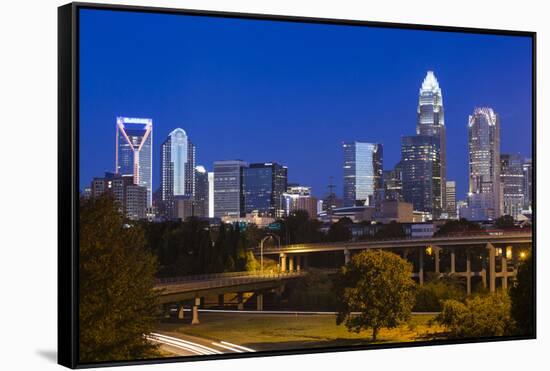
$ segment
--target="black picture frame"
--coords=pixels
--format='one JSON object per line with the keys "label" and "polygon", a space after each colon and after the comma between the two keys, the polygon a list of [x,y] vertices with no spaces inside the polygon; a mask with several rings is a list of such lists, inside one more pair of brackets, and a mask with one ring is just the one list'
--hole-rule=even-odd
{"label": "black picture frame", "polygon": [[[424,346],[535,339],[536,335],[536,159],[536,92],[536,32],[426,25],[322,18],[225,12],[138,6],[114,5],[74,2],[58,8],[58,363],[69,368],[80,368],[194,361],[332,352],[387,348],[415,347]],[[333,347],[310,349],[298,349],[279,351],[264,351],[252,353],[211,355],[93,363],[80,363],[78,355],[78,336],[79,332],[78,315],[78,277],[79,161],[79,9],[89,9],[172,14],[292,22],[388,28],[482,34],[519,36],[528,37],[532,40],[532,105],[533,217],[533,244],[532,253],[535,262],[533,272],[534,300],[533,307],[535,323],[535,330],[532,336],[508,336],[504,337],[422,341],[407,343],[380,344],[348,347]]]}

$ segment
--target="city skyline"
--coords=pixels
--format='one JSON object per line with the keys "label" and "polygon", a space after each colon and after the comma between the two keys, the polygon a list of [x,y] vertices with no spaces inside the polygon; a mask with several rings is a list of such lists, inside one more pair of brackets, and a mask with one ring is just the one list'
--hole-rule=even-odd
{"label": "city skyline", "polygon": [[[342,197],[341,142],[354,140],[381,143],[384,147],[384,170],[391,170],[400,159],[400,136],[414,135],[417,122],[418,88],[428,70],[434,70],[445,96],[445,122],[447,130],[447,178],[457,182],[457,200],[465,197],[468,181],[467,152],[467,119],[474,107],[488,105],[502,116],[502,152],[531,156],[530,53],[522,52],[531,45],[529,39],[423,31],[383,30],[385,36],[380,39],[381,29],[371,28],[317,26],[327,35],[335,33],[334,38],[351,37],[342,46],[342,52],[354,55],[362,62],[388,42],[404,35],[412,42],[431,40],[442,47],[437,53],[426,50],[424,54],[408,50],[395,52],[414,64],[392,62],[389,67],[381,68],[388,58],[383,54],[374,62],[358,64],[332,58],[324,61],[316,58],[325,55],[304,25],[268,22],[260,27],[263,35],[275,43],[275,51],[263,50],[276,59],[270,62],[241,45],[223,64],[214,63],[213,54],[228,50],[221,46],[217,52],[206,51],[193,42],[186,41],[186,50],[197,50],[188,62],[178,62],[168,69],[174,75],[169,90],[159,77],[166,76],[157,70],[155,80],[140,73],[155,65],[148,56],[120,63],[108,60],[111,71],[104,71],[109,50],[115,47],[126,53],[137,48],[124,31],[116,40],[106,40],[106,33],[115,21],[126,22],[124,14],[101,15],[105,28],[92,40],[82,39],[83,44],[105,42],[99,49],[103,52],[82,56],[81,83],[83,93],[81,109],[81,189],[94,177],[113,170],[111,147],[105,144],[112,141],[112,120],[114,116],[150,117],[154,120],[153,155],[153,190],[158,189],[158,149],[161,141],[176,127],[182,127],[197,145],[197,162],[211,172],[215,160],[243,159],[248,162],[277,162],[288,165],[288,181],[311,186],[313,195],[321,197],[326,194],[330,176],[334,176],[338,195]],[[183,32],[188,28],[199,30],[210,25],[208,18],[189,17],[187,27],[165,15],[155,15],[167,21],[147,35],[139,31],[146,48],[163,52],[147,41],[166,31],[167,24]],[[244,23],[247,30],[257,27],[253,21],[227,20],[216,26],[239,34]],[[285,40],[287,45],[271,39],[282,30],[297,35],[298,41]],[[265,62],[266,71],[252,69],[249,78],[243,77],[243,67],[252,63]],[[291,64],[300,71],[291,72],[289,63],[280,52],[294,52],[297,60]],[[313,51],[296,54],[298,43],[313,42]],[[97,19],[83,11],[83,27],[93,27]],[[219,94],[201,101],[213,82]],[[510,55],[496,66],[489,55]],[[214,35],[212,29],[204,35],[203,42],[214,43]],[[369,48],[351,48],[358,39],[368,44]],[[258,101],[245,90],[253,88],[264,100]],[[323,163],[322,171],[312,173],[312,163]],[[334,72],[321,81],[318,76],[332,67]],[[194,79],[184,67],[186,63],[194,65]],[[312,84],[323,86],[322,93],[313,94]],[[273,83],[270,91],[258,84],[269,81]],[[205,104],[216,104],[216,110],[205,110]],[[473,51],[487,58],[467,57]],[[233,97],[226,94],[229,87],[236,88]],[[391,94],[392,99],[381,99],[373,93],[383,96]],[[97,88],[105,85],[100,97]],[[228,72],[234,72],[236,78],[229,78]],[[274,62],[285,62],[280,69]],[[125,73],[120,73],[122,66],[128,67]],[[353,68],[345,73],[343,67]],[[465,74],[454,73],[457,68]]]}

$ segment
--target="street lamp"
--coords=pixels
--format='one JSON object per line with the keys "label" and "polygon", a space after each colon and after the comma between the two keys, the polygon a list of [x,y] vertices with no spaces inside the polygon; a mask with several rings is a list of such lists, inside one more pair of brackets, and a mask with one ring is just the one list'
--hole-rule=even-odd
{"label": "street lamp", "polygon": [[278,247],[280,248],[280,240],[278,236],[273,234],[269,234],[262,238],[262,239],[260,243],[260,272],[262,276],[263,274],[263,246],[264,242],[270,238],[276,238],[278,243]]}

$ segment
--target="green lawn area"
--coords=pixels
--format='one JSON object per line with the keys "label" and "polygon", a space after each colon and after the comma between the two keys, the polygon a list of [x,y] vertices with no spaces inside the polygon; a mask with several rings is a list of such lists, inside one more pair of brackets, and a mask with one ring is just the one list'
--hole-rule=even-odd
{"label": "green lawn area", "polygon": [[[201,324],[193,326],[187,323],[162,323],[158,325],[158,330],[175,334],[180,333],[218,341],[223,340],[250,347],[257,350],[276,350],[315,347],[360,345],[372,343],[370,339],[371,333],[366,331],[358,334],[348,331],[344,325],[336,326],[335,315],[289,315],[217,313],[200,313]],[[442,338],[442,328],[436,324],[430,326],[428,322],[435,317],[430,314],[414,314],[408,322],[395,329],[381,329],[376,343],[401,342],[409,342]]]}

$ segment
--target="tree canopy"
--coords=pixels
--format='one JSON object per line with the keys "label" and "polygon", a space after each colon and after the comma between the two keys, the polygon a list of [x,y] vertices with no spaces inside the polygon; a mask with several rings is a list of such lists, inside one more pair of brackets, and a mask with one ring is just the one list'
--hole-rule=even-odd
{"label": "tree canopy", "polygon": [[504,291],[484,295],[480,295],[468,298],[463,302],[455,300],[448,300],[443,303],[441,313],[436,317],[436,321],[446,327],[449,332],[449,336],[453,338],[474,338],[489,337],[509,335],[514,327],[513,319],[510,314],[511,304],[508,294]]}
{"label": "tree canopy", "polygon": [[79,322],[80,332],[79,353],[81,362],[89,362],[140,359],[157,355],[156,346],[149,343],[144,336],[153,330],[159,305],[157,293],[153,290],[157,265],[154,256],[144,248],[145,242],[143,231],[139,226],[131,224],[119,213],[112,198],[107,196],[85,200],[81,200],[80,207],[79,294]]}
{"label": "tree canopy", "polygon": [[447,222],[442,226],[439,229],[435,234],[437,236],[441,236],[451,234],[455,234],[467,232],[471,232],[480,231],[481,229],[480,225],[476,223],[471,222],[463,218],[459,220],[451,220]]}
{"label": "tree canopy", "polygon": [[352,257],[351,261],[343,267],[336,281],[337,305],[337,324],[345,324],[349,331],[359,332],[363,330],[372,330],[372,340],[376,341],[378,332],[382,328],[393,328],[409,318],[415,299],[414,294],[415,284],[411,277],[412,265],[395,254],[383,251],[364,251]]}
{"label": "tree canopy", "polygon": [[523,335],[532,335],[534,332],[533,297],[534,293],[533,284],[533,261],[532,256],[530,253],[525,262],[524,262],[518,267],[518,271],[515,283],[510,289],[511,307],[511,314],[516,323],[516,333]]}

